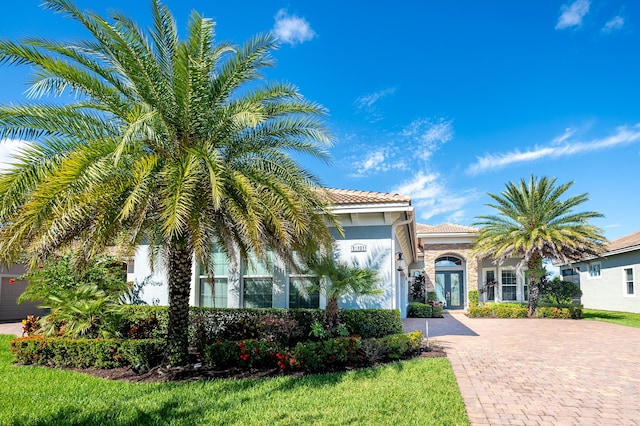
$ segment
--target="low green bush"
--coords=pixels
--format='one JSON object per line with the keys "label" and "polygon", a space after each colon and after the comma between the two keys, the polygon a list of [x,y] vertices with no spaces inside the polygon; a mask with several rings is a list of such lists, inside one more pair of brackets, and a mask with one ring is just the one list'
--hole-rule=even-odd
{"label": "low green bush", "polygon": [[423,339],[423,335],[421,331],[415,331],[410,333],[393,335],[382,338],[383,342],[386,344],[387,352],[387,356],[392,359],[398,359],[409,354],[417,352],[420,348],[421,343]]}
{"label": "low green bush", "polygon": [[303,370],[311,372],[318,372],[350,364],[365,363],[372,364],[385,358],[398,359],[419,351],[423,336],[419,330],[408,334],[401,333],[378,338],[363,339],[357,336],[337,337],[319,341],[309,341],[298,342],[293,348],[284,348],[275,343],[263,340],[219,341],[207,346],[202,353],[205,364],[219,368],[253,368],[257,367],[276,368],[283,370]]}
{"label": "low green bush", "polygon": [[408,317],[415,318],[432,318],[432,306],[430,305],[418,302],[410,302],[408,308]]}
{"label": "low green bush", "polygon": [[10,342],[11,350],[15,356],[18,363],[28,365],[42,365],[54,367],[103,368],[113,368],[134,365],[138,365],[147,369],[160,364],[163,358],[165,345],[163,340],[157,339],[73,339],[58,337],[30,336],[32,337],[16,338]]}
{"label": "low green bush", "polygon": [[[324,321],[324,309],[278,309],[212,308],[190,307],[189,343],[200,350],[217,341],[259,339],[277,340],[283,345],[293,346],[298,342],[309,338],[313,324]],[[403,332],[399,310],[375,309],[365,309],[363,310],[339,310],[339,320],[348,330],[350,334],[356,334],[364,338],[379,337]],[[166,335],[168,316],[167,306],[127,306],[120,330],[120,336],[134,338],[161,337]]]}
{"label": "low green bush", "polygon": [[469,317],[476,317],[511,318],[526,318],[528,313],[528,308],[525,304],[513,303],[486,303],[482,306],[474,307],[469,307]]}
{"label": "low green bush", "polygon": [[468,293],[469,306],[470,308],[479,306],[479,294],[478,290],[470,290]]}
{"label": "low green bush", "polygon": [[271,341],[250,339],[249,340],[233,341],[219,341],[205,347],[202,354],[205,364],[222,368],[228,368],[233,367],[244,368],[267,367],[275,365],[274,357],[280,350],[277,344]]}
{"label": "low green bush", "polygon": [[346,326],[350,333],[355,334],[363,338],[373,338],[385,336],[404,332],[399,310],[379,309],[364,309],[360,310],[339,310],[339,321]]}
{"label": "low green bush", "polygon": [[444,306],[441,304],[437,304],[439,305],[433,305],[432,308],[432,317],[435,318],[443,318],[443,312]]}
{"label": "low green bush", "polygon": [[583,311],[583,305],[577,304],[560,304],[555,306],[539,306],[536,311],[536,317],[541,318],[582,319]]}

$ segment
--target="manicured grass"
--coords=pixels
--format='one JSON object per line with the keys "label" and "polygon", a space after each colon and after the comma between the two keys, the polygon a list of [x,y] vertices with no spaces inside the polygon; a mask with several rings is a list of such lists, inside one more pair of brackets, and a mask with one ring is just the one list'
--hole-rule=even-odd
{"label": "manicured grass", "polygon": [[640,328],[640,314],[632,313],[587,309],[583,309],[583,319],[609,322],[617,324]]}
{"label": "manicured grass", "polygon": [[469,425],[468,419],[450,364],[446,358],[422,359],[390,364],[381,367],[342,373],[292,378],[288,377],[254,380],[219,380],[182,383],[163,383],[147,384],[115,382],[73,372],[36,367],[15,366],[7,344],[14,336],[0,336],[0,425],[106,425],[153,425],[157,424],[186,425],[231,425],[235,424],[270,425],[312,424],[323,425],[363,424],[422,425]]}

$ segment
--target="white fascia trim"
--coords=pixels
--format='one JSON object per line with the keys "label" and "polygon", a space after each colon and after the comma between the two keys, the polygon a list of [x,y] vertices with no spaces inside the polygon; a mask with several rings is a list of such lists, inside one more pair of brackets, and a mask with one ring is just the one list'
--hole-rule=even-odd
{"label": "white fascia trim", "polygon": [[400,205],[386,205],[382,206],[378,205],[356,205],[341,207],[334,208],[330,211],[335,214],[365,213],[396,212],[402,212],[413,211],[413,207],[406,204]]}
{"label": "white fascia trim", "polygon": [[477,237],[478,233],[422,233],[424,234],[418,233],[416,237],[425,239],[432,238],[436,238],[457,237]]}

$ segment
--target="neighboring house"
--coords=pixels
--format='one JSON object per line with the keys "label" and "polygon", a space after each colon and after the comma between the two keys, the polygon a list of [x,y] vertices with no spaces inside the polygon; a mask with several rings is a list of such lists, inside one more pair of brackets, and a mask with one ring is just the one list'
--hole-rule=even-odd
{"label": "neighboring house", "polygon": [[44,315],[48,310],[38,308],[38,303],[34,302],[24,302],[18,305],[17,300],[27,287],[27,281],[20,280],[16,279],[26,272],[26,265],[15,264],[8,268],[0,268],[0,322],[17,321],[24,319],[28,315]]}
{"label": "neighboring house", "polygon": [[[338,216],[344,232],[344,237],[334,230],[336,252],[342,260],[377,269],[381,280],[380,287],[384,289],[384,295],[371,297],[344,297],[339,301],[342,308],[376,308],[399,309],[402,317],[406,316],[408,296],[408,266],[417,264],[414,208],[409,197],[393,194],[348,190],[330,189],[334,204],[333,212]],[[197,306],[226,307],[325,308],[326,302],[319,293],[306,294],[300,288],[313,282],[315,277],[295,274],[278,258],[272,257],[265,263],[250,259],[244,259],[238,264],[229,261],[220,250],[214,253],[215,271],[214,284],[210,284],[200,265],[194,264],[192,280],[191,304]],[[140,246],[137,251],[133,264],[129,264],[128,280],[142,281],[150,275],[152,281],[164,283],[159,287],[148,286],[143,289],[143,298],[150,304],[168,304],[166,277],[162,270],[152,274],[148,262],[148,246]]]}
{"label": "neighboring house", "polygon": [[468,291],[479,290],[479,301],[510,302],[528,302],[528,286],[524,271],[517,271],[516,267],[520,259],[516,258],[508,259],[500,265],[489,259],[478,259],[471,254],[479,228],[452,224],[431,225],[417,224],[417,237],[421,253],[422,267],[424,271],[427,289],[436,292],[438,300],[444,301],[447,309],[468,309]]}
{"label": "neighboring house", "polygon": [[566,265],[560,265],[561,274],[564,280],[578,283],[583,293],[581,300],[585,308],[627,312],[640,313],[640,299],[637,281],[640,274],[640,231],[639,231],[609,242],[605,251],[599,258],[588,258]]}

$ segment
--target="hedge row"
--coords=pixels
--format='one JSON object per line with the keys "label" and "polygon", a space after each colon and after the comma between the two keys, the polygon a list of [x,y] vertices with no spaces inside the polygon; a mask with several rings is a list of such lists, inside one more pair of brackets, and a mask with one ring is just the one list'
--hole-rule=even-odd
{"label": "hedge row", "polygon": [[579,305],[569,305],[547,306],[540,306],[537,308],[535,316],[539,318],[551,318],[574,319],[582,319],[583,309],[583,305]]}
{"label": "hedge row", "polygon": [[482,317],[505,318],[523,318],[527,317],[528,309],[526,305],[514,303],[485,303],[484,305],[475,307],[469,307],[469,317]]}
{"label": "hedge row", "polygon": [[[309,339],[313,323],[324,322],[324,309],[256,309],[214,308],[190,307],[189,341],[191,345],[196,346],[200,349],[218,340],[237,340],[266,338],[279,341],[287,346]],[[340,310],[339,321],[346,326],[349,332],[367,338],[381,337],[393,334],[401,333],[403,329],[399,310],[368,309],[366,310]],[[127,306],[120,329],[121,335],[130,338],[154,338],[163,337],[166,333],[168,318],[168,308],[156,306]]]}
{"label": "hedge row", "polygon": [[[528,306],[523,304],[511,303],[485,303],[484,305],[476,307],[470,307],[469,312],[469,317],[515,318],[525,318],[528,314]],[[538,306],[535,316],[541,318],[563,318],[582,319],[583,305],[571,304],[569,305],[543,306]]]}
{"label": "hedge row", "polygon": [[392,359],[398,359],[419,350],[423,337],[419,330],[411,333],[390,335],[382,338],[373,338],[365,339],[355,336],[333,338],[321,341],[310,341],[300,342],[291,348],[283,348],[274,343],[263,340],[219,341],[207,346],[204,351],[204,358],[205,364],[221,368],[253,368],[257,367],[270,368],[278,368],[282,370],[302,370],[315,372],[355,363],[372,364],[385,358]]}
{"label": "hedge row", "polygon": [[[406,334],[396,334],[378,338],[363,339],[357,336],[333,338],[321,341],[312,341],[300,342],[291,348],[283,347],[272,341],[251,339],[247,340],[217,342],[204,348],[203,359],[205,364],[221,368],[278,368],[282,370],[302,370],[315,372],[355,363],[372,364],[384,358],[397,359],[419,350],[422,339],[422,333],[418,331]],[[111,368],[135,366],[138,368],[149,369],[162,363],[165,346],[163,341],[156,339],[70,339],[58,337],[34,336],[14,339],[9,345],[19,364],[58,367],[95,368]]]}
{"label": "hedge row", "polygon": [[28,365],[41,365],[53,367],[102,368],[114,368],[128,366],[138,366],[146,369],[158,365],[162,362],[165,346],[164,341],[157,339],[142,339],[138,340],[126,339],[69,339],[60,337],[29,336],[31,337],[16,338],[10,342],[11,350],[16,357],[18,363]]}
{"label": "hedge row", "polygon": [[410,302],[408,310],[408,317],[415,318],[443,318],[443,308],[441,305],[433,306],[429,304],[425,304],[420,302]]}

